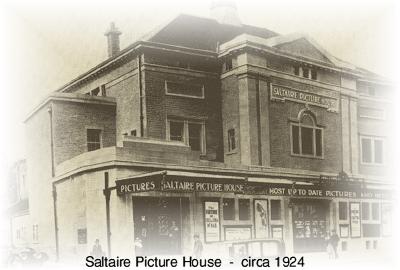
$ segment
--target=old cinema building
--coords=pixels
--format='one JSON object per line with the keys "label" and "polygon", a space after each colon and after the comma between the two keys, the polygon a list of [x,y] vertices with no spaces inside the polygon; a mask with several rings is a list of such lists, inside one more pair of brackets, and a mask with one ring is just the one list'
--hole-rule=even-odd
{"label": "old cinema building", "polygon": [[378,76],[333,57],[308,37],[296,35],[280,35],[266,29],[240,24],[229,24],[210,19],[180,15],[156,32],[120,51],[118,43],[119,32],[113,25],[108,33],[110,58],[80,76],[49,96],[26,120],[28,135],[28,175],[31,187],[29,194],[31,222],[39,227],[38,248],[52,250],[61,260],[89,254],[95,239],[99,239],[105,251],[115,255],[134,255],[134,240],[141,239],[147,254],[191,253],[194,233],[199,235],[205,246],[205,256],[224,250],[231,244],[252,239],[278,238],[284,241],[288,253],[320,252],[325,250],[324,239],[329,231],[336,230],[341,237],[341,251],[348,252],[385,248],[390,236],[391,214],[390,183],[384,174],[391,161],[388,150],[390,143],[385,131],[390,122],[390,85]]}

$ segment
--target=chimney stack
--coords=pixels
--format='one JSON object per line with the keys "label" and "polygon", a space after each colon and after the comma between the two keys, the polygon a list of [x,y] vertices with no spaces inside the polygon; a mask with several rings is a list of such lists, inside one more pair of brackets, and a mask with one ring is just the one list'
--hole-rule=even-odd
{"label": "chimney stack", "polygon": [[120,52],[119,36],[121,33],[115,26],[114,22],[111,22],[110,27],[110,28],[105,34],[106,37],[107,35],[108,51],[108,56],[109,58],[114,56]]}
{"label": "chimney stack", "polygon": [[235,2],[234,1],[224,0],[217,0],[212,2],[210,9],[210,13],[211,17],[218,21],[218,22],[222,24],[226,24],[238,26],[241,26],[241,21],[237,11],[237,7]]}

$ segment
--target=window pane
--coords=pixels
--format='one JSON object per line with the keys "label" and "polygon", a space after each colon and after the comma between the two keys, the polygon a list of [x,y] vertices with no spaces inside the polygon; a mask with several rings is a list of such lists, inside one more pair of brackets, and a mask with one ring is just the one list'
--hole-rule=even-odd
{"label": "window pane", "polygon": [[376,140],[375,139],[374,144],[375,163],[383,163],[383,141],[381,140]]}
{"label": "window pane", "polygon": [[372,203],[372,220],[379,220],[379,203]]}
{"label": "window pane", "polygon": [[189,124],[189,145],[190,145],[192,150],[199,151],[201,151],[201,124]]}
{"label": "window pane", "polygon": [[313,155],[313,130],[314,129],[310,128],[301,127],[301,136],[302,154],[309,155]]}
{"label": "window pane", "polygon": [[281,201],[279,200],[272,200],[270,201],[271,205],[271,220],[280,220],[281,218]]}
{"label": "window pane", "polygon": [[363,202],[362,205],[362,220],[369,220],[369,203]]}
{"label": "window pane", "polygon": [[233,129],[229,129],[228,132],[228,151],[231,151],[236,149],[236,143],[235,134],[235,130]]}
{"label": "window pane", "polygon": [[223,199],[223,216],[224,220],[234,220],[235,218],[235,203],[234,205],[235,200],[232,198],[225,198],[227,199]]}
{"label": "window pane", "polygon": [[239,220],[249,220],[250,218],[250,200],[248,199],[239,199]]}
{"label": "window pane", "polygon": [[317,71],[315,70],[311,70],[311,79],[316,80],[317,78]]}
{"label": "window pane", "polygon": [[372,161],[371,155],[372,155],[371,139],[368,139],[364,138],[361,140],[362,154],[362,161],[366,163],[371,163]]}
{"label": "window pane", "polygon": [[299,128],[300,127],[292,125],[292,145],[293,149],[292,150],[294,154],[300,154],[299,145]]}
{"label": "window pane", "polygon": [[203,97],[203,85],[190,84],[186,84],[175,82],[167,82],[166,85],[167,89],[167,93],[172,94],[179,95],[183,95],[195,97]]}
{"label": "window pane", "polygon": [[101,130],[97,129],[87,129],[87,147],[88,151],[93,151],[98,149],[101,147],[100,138]]}
{"label": "window pane", "polygon": [[179,122],[171,121],[170,124],[170,140],[179,141],[183,141],[183,130],[184,124],[183,122]]}
{"label": "window pane", "polygon": [[339,220],[347,220],[348,218],[348,213],[347,202],[339,202]]}
{"label": "window pane", "polygon": [[316,156],[321,157],[322,155],[322,130],[318,129],[315,130],[316,134]]}

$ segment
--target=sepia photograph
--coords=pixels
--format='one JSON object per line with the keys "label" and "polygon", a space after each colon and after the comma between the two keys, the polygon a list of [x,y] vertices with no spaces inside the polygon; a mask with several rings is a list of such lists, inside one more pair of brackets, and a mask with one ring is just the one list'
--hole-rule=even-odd
{"label": "sepia photograph", "polygon": [[3,128],[1,140],[1,268],[83,269],[92,267],[210,269],[262,268],[347,269],[399,269],[397,224],[398,198],[398,131],[399,95],[398,90],[399,6],[395,1],[235,0],[177,1],[4,1],[0,4],[2,33],[1,42],[2,91],[1,120]]}

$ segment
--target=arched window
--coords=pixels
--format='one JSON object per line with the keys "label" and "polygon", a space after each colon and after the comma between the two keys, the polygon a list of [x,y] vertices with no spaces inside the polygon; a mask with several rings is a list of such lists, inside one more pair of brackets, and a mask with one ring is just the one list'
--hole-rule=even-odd
{"label": "arched window", "polygon": [[291,141],[292,155],[304,156],[309,157],[315,157],[322,158],[323,154],[323,129],[317,126],[316,119],[315,115],[309,110],[305,110],[300,112],[298,118],[298,122],[291,123]]}

